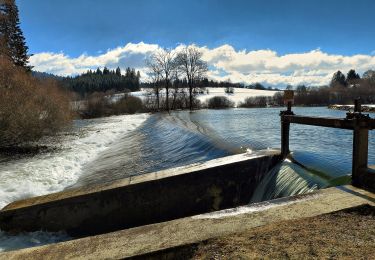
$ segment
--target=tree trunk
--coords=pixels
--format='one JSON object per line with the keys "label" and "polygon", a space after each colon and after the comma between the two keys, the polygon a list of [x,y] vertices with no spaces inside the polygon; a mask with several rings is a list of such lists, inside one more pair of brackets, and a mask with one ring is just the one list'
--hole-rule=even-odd
{"label": "tree trunk", "polygon": [[193,102],[192,98],[193,100],[192,93],[192,88],[193,88],[191,80],[189,80],[189,108],[191,112],[193,109]]}
{"label": "tree trunk", "polygon": [[193,110],[192,97],[192,89],[193,88],[189,87],[189,107],[191,112]]}
{"label": "tree trunk", "polygon": [[156,92],[157,100],[157,109],[159,112],[160,108],[160,103],[159,99],[160,101],[159,96],[159,90],[158,88]]}
{"label": "tree trunk", "polygon": [[168,80],[166,83],[166,109],[169,113],[169,91]]}

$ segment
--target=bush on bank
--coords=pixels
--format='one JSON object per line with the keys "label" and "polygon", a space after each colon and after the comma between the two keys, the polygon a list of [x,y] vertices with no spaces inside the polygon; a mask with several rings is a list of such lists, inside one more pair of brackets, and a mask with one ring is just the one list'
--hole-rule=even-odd
{"label": "bush on bank", "polygon": [[71,120],[71,116],[68,96],[60,89],[55,81],[51,80],[38,80],[34,78],[22,68],[16,67],[9,61],[0,57],[0,147],[8,147],[15,146],[37,141],[45,135],[54,135],[64,127],[68,125]]}
{"label": "bush on bank", "polygon": [[235,103],[227,98],[228,97],[222,96],[215,96],[207,100],[207,108],[212,109],[229,108],[233,108],[235,105]]}
{"label": "bush on bank", "polygon": [[144,106],[141,99],[130,95],[126,94],[119,100],[115,102],[111,100],[107,94],[95,92],[88,97],[87,102],[87,106],[82,115],[83,118],[94,118],[114,115],[127,114],[132,114],[145,111]]}
{"label": "bush on bank", "polygon": [[272,104],[273,103],[273,99],[272,97],[262,96],[258,96],[254,97],[247,97],[244,101],[239,104],[239,107],[246,108],[258,108],[267,107],[268,104]]}

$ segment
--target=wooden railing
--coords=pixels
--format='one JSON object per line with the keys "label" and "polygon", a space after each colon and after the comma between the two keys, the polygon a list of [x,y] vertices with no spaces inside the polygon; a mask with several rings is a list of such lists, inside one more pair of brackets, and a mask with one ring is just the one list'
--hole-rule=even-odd
{"label": "wooden railing", "polygon": [[374,170],[369,169],[368,164],[368,146],[369,130],[375,130],[375,119],[370,118],[369,114],[363,114],[361,111],[360,99],[355,99],[354,112],[348,112],[346,118],[333,118],[317,117],[299,116],[294,114],[292,110],[292,101],[288,101],[287,106],[287,110],[280,112],[281,122],[281,149],[282,157],[286,158],[290,152],[289,147],[289,141],[290,123],[326,127],[353,130],[352,173],[352,184],[361,187],[367,187],[371,189],[375,189],[375,175]]}

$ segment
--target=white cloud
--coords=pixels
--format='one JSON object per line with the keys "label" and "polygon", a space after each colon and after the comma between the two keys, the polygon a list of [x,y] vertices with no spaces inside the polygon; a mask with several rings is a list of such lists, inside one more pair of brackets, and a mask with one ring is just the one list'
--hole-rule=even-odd
{"label": "white cloud", "polygon": [[[226,44],[212,49],[204,46],[199,47],[203,54],[203,59],[207,61],[210,66],[213,70],[208,73],[209,77],[216,80],[226,80],[230,79],[233,82],[243,82],[248,84],[259,82],[268,85],[273,85],[275,86],[289,84],[296,85],[300,84],[317,85],[323,85],[328,83],[333,73],[338,70],[346,72],[350,69],[354,68],[357,72],[362,73],[367,70],[375,68],[375,55],[361,55],[361,54],[349,56],[330,54],[324,52],[318,49],[303,53],[295,53],[280,55],[276,52],[272,50],[236,50],[230,45]],[[145,76],[145,60],[151,53],[160,47],[155,44],[148,44],[141,42],[136,44],[130,43],[124,46],[108,50],[96,56],[89,56],[85,54],[75,58],[72,58],[62,53],[42,53],[36,54],[30,58],[30,63],[36,70],[61,75],[74,75],[88,70],[106,66],[110,68],[114,68],[118,66],[123,69],[127,67],[133,67],[141,71],[141,74]],[[182,43],[176,49],[183,47]]]}

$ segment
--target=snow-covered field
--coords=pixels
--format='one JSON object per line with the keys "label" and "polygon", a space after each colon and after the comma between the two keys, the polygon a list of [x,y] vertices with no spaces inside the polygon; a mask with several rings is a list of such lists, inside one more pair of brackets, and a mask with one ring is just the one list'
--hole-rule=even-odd
{"label": "snow-covered field", "polygon": [[[329,108],[331,109],[347,111],[354,111],[354,105],[342,105],[337,104],[333,105],[330,105]],[[374,113],[375,111],[375,105],[373,104],[363,104],[361,109],[363,113],[364,112],[369,112]]]}
{"label": "snow-covered field", "polygon": [[[336,105],[332,105],[332,107],[338,107],[336,108],[347,107],[353,107],[354,109],[354,105],[342,105],[334,104]],[[375,104],[363,104],[362,107],[364,107],[375,108]]]}
{"label": "snow-covered field", "polygon": [[[225,93],[225,88],[206,88],[206,90],[204,94],[200,94],[198,95],[198,99],[202,102],[204,102],[211,98],[215,96],[224,96],[228,98],[236,104],[236,106],[240,104],[239,103],[244,101],[247,97],[266,96],[272,96],[279,91],[260,90],[241,88],[234,88],[234,93],[229,94]],[[131,92],[131,95],[144,99],[146,97],[148,93],[146,89],[142,89],[141,91],[133,92]],[[164,90],[160,92],[163,96]],[[208,95],[207,93],[208,90]],[[120,95],[122,94],[117,94]]]}
{"label": "snow-covered field", "polygon": [[279,91],[258,90],[252,89],[238,88],[234,88],[234,92],[233,94],[229,94],[225,93],[225,89],[223,88],[207,88],[209,94],[202,94],[198,96],[198,99],[202,102],[204,102],[209,99],[215,96],[224,96],[228,98],[236,104],[236,106],[237,106],[247,98],[249,97],[264,96],[272,96]]}

